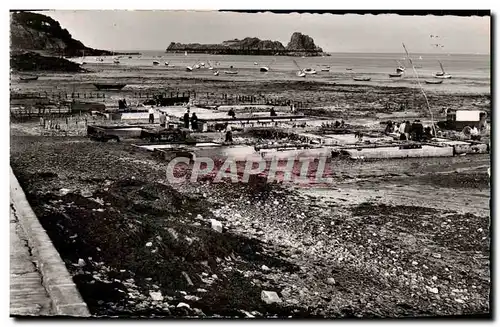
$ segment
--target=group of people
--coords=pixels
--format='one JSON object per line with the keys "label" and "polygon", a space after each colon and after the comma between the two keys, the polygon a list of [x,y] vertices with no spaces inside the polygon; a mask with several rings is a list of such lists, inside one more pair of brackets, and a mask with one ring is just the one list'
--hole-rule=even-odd
{"label": "group of people", "polygon": [[336,123],[322,123],[322,128],[341,128],[345,127],[345,123],[344,120],[342,120],[339,122],[338,120],[334,122]]}
{"label": "group of people", "polygon": [[390,121],[386,124],[385,133],[387,135],[395,133],[400,134],[400,140],[407,140],[420,141],[434,137],[434,133],[431,126],[424,126],[421,121],[417,119],[412,123],[408,120],[398,123]]}
{"label": "group of people", "polygon": [[[160,111],[159,120],[160,127],[165,128],[167,125],[169,121],[169,118],[164,111]],[[151,106],[149,110],[149,122],[150,124],[154,124],[154,119],[155,121],[154,115],[156,111],[154,107],[155,106]]]}
{"label": "group of people", "polygon": [[196,114],[196,113],[193,112],[190,118],[190,111],[189,106],[186,112],[183,117],[184,127],[184,128],[189,129],[191,123],[191,129],[194,130],[198,130],[198,118]]}
{"label": "group of people", "polygon": [[118,100],[118,105],[119,109],[126,109],[128,107],[127,103],[125,99],[122,99]]}

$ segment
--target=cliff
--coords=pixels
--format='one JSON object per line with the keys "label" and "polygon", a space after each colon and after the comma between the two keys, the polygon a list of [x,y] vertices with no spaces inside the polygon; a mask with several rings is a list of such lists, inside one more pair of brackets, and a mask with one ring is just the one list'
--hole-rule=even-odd
{"label": "cliff", "polygon": [[252,55],[280,55],[303,56],[317,56],[324,55],[322,49],[316,46],[312,38],[297,32],[292,35],[289,43],[286,48],[279,41],[263,40],[253,37],[248,37],[241,40],[236,39],[225,41],[220,44],[200,44],[198,43],[184,44],[172,42],[165,51],[168,52],[182,52],[216,54]]}
{"label": "cliff", "polygon": [[39,52],[45,55],[62,56],[68,57],[85,55],[87,56],[112,55],[110,51],[95,49],[87,47],[81,42],[72,38],[71,34],[67,30],[62,28],[58,22],[47,16],[32,12],[20,11],[11,13],[10,35],[11,47],[11,51],[34,51]]}

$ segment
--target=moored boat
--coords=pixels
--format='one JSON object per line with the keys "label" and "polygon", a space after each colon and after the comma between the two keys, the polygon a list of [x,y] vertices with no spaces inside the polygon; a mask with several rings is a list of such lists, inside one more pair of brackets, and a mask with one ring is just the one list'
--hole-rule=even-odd
{"label": "moored boat", "polygon": [[38,76],[34,75],[35,76],[20,76],[19,79],[23,81],[31,81],[38,80]]}
{"label": "moored boat", "polygon": [[443,82],[442,78],[441,80],[425,80],[425,83],[428,84],[442,84]]}
{"label": "moored boat", "polygon": [[238,74],[238,72],[236,71],[224,71],[225,74]]}
{"label": "moored boat", "polygon": [[155,65],[155,66],[160,64],[160,62],[155,60],[154,62],[153,60],[153,65]]}
{"label": "moored boat", "polygon": [[353,77],[353,80],[356,81],[369,81],[372,79],[369,77]]}
{"label": "moored boat", "polygon": [[441,72],[436,72],[434,76],[435,78],[444,79],[449,79],[453,77],[451,75],[446,73],[443,66],[441,62],[439,60],[439,63],[441,68]]}
{"label": "moored boat", "polygon": [[315,74],[317,73],[316,70],[315,70],[311,68],[307,68],[302,71],[306,74]]}
{"label": "moored boat", "polygon": [[93,85],[99,90],[120,90],[124,88],[127,84],[109,83],[94,83]]}
{"label": "moored boat", "polygon": [[402,77],[404,75],[401,73],[389,73],[389,77],[392,78],[398,77]]}
{"label": "moored boat", "polygon": [[268,72],[269,71],[269,67],[263,66],[261,67],[260,68],[260,72]]}

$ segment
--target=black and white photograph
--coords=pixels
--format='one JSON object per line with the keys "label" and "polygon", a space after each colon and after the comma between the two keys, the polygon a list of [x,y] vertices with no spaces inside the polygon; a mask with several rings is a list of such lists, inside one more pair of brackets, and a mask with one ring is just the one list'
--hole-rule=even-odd
{"label": "black and white photograph", "polygon": [[343,320],[443,318],[488,320],[492,318],[491,137],[494,126],[492,116],[492,12],[488,10],[357,10],[199,10],[47,9],[9,10],[9,120],[10,265],[10,318],[136,319]]}

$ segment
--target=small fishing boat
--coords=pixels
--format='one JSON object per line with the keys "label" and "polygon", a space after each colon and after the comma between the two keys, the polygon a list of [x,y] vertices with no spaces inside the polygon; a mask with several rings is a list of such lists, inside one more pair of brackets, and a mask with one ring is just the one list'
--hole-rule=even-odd
{"label": "small fishing boat", "polygon": [[239,73],[236,71],[224,71],[225,74],[231,74],[234,75]]}
{"label": "small fishing boat", "polygon": [[127,84],[108,83],[94,83],[93,85],[99,90],[120,90],[124,88]]}
{"label": "small fishing boat", "polygon": [[328,68],[322,68],[321,71],[325,72],[329,72],[331,70]]}
{"label": "small fishing boat", "polygon": [[200,65],[199,64],[195,64],[197,65],[194,65],[195,70],[196,69],[200,69]]}
{"label": "small fishing boat", "polygon": [[401,72],[397,73],[389,73],[389,76],[390,78],[401,77],[403,76],[403,73],[399,73]]}
{"label": "small fishing boat", "polygon": [[299,70],[296,73],[297,76],[300,77],[306,77],[306,73],[304,71],[298,64],[294,59],[293,62]]}
{"label": "small fishing boat", "polygon": [[350,68],[346,68],[347,71],[352,71],[354,69]]}
{"label": "small fishing boat", "polygon": [[214,68],[215,67],[211,66],[207,68],[210,70],[213,70]]}
{"label": "small fishing boat", "polygon": [[441,80],[425,80],[425,83],[428,84],[442,84],[443,82],[442,78]]}
{"label": "small fishing boat", "polygon": [[191,72],[193,71],[193,67],[189,66],[186,66],[186,71]]}
{"label": "small fishing boat", "polygon": [[268,65],[262,66],[260,68],[260,72],[268,72],[269,70],[271,65],[275,63],[276,59],[273,59]]}
{"label": "small fishing boat", "polygon": [[258,63],[256,62],[254,62],[254,65],[258,65]]}
{"label": "small fishing boat", "polygon": [[206,65],[204,64],[206,63],[202,62],[199,64],[203,67]]}
{"label": "small fishing boat", "polygon": [[449,74],[446,74],[442,75],[436,75],[435,78],[442,79],[451,79],[452,77],[453,76]]}
{"label": "small fishing boat", "polygon": [[153,60],[153,65],[155,65],[155,66],[160,64],[160,62],[155,60],[154,62]]}
{"label": "small fishing boat", "polygon": [[120,62],[118,58],[115,58],[113,62],[115,64],[120,64]]}
{"label": "small fishing boat", "polygon": [[218,76],[219,75],[219,71],[215,71],[214,74],[214,76]]}
{"label": "small fishing boat", "polygon": [[311,68],[307,68],[302,71],[306,74],[317,74],[316,70],[315,70]]}
{"label": "small fishing boat", "polygon": [[165,62],[164,65],[167,66],[169,65],[169,62]]}
{"label": "small fishing boat", "polygon": [[439,61],[440,66],[442,71],[440,72],[436,72],[434,76],[435,78],[444,79],[449,79],[453,77],[451,75],[446,73],[443,66],[441,62]]}
{"label": "small fishing boat", "polygon": [[353,80],[356,81],[369,81],[372,79],[369,77],[353,77]]}
{"label": "small fishing boat", "polygon": [[22,81],[31,81],[38,80],[38,76],[34,75],[36,76],[21,76],[18,78]]}
{"label": "small fishing boat", "polygon": [[131,56],[127,57],[130,59],[133,57]]}

